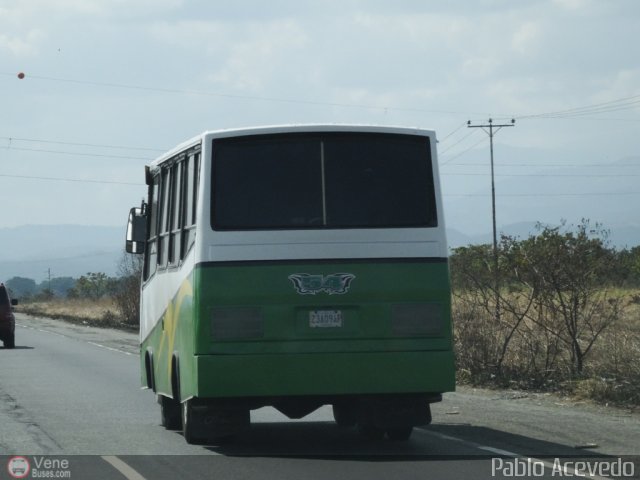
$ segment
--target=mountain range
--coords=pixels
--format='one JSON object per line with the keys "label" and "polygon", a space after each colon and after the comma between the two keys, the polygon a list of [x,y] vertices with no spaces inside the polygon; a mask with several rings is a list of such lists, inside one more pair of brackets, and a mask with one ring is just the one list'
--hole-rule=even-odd
{"label": "mountain range", "polygon": [[65,225],[29,225],[11,228],[0,228],[0,282],[16,276],[31,278],[39,282],[47,278],[50,274],[52,278],[69,276],[76,278],[89,272],[104,272],[111,276],[116,276],[119,259],[123,256],[125,231],[123,227]]}

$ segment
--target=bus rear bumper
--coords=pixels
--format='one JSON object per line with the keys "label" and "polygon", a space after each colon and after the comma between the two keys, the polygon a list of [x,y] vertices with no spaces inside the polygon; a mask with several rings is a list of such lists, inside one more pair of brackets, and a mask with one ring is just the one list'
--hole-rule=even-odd
{"label": "bus rear bumper", "polygon": [[316,396],[402,393],[424,393],[437,394],[455,390],[454,362],[453,351],[419,351],[413,352],[297,353],[293,354],[245,355],[195,355],[195,396],[203,398],[312,395]]}

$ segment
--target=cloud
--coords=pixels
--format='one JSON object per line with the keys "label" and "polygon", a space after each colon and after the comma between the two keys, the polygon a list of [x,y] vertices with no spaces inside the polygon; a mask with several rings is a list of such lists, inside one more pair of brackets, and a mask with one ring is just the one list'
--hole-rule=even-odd
{"label": "cloud", "polygon": [[592,5],[592,0],[553,0],[553,3],[565,9],[570,10],[584,10]]}
{"label": "cloud", "polygon": [[500,65],[501,63],[499,59],[494,57],[485,57],[475,56],[472,58],[467,58],[462,63],[461,70],[468,78],[486,78],[494,74],[496,70]]}
{"label": "cloud", "polygon": [[33,19],[48,19],[51,15],[68,17],[81,16],[94,16],[98,15],[110,17],[121,14],[132,15],[151,15],[159,11],[162,12],[180,7],[184,3],[183,0],[31,0],[27,1],[13,0],[7,0],[4,10],[14,16]]}
{"label": "cloud", "polygon": [[179,48],[185,50],[197,50],[201,52],[209,54],[224,50],[225,46],[230,43],[232,30],[228,24],[216,21],[198,20],[183,20],[174,22],[166,21],[158,21],[142,27],[152,39],[166,45]]}
{"label": "cloud", "polygon": [[171,47],[189,52],[200,52],[206,71],[204,77],[210,86],[219,89],[239,90],[249,92],[259,92],[276,77],[281,79],[287,74],[290,80],[295,74],[301,57],[292,62],[292,57],[300,54],[303,58],[310,39],[304,29],[296,20],[284,18],[272,21],[260,22],[251,20],[231,23],[223,23],[216,21],[197,21],[189,20],[172,23],[164,22],[155,24],[149,27],[148,32],[152,37]]}
{"label": "cloud", "polygon": [[531,55],[531,54],[539,51],[541,46],[544,44],[543,37],[543,30],[540,24],[532,21],[528,21],[518,26],[515,32],[512,36],[511,46],[514,51],[522,55]]}
{"label": "cloud", "polygon": [[142,16],[146,18],[177,8],[182,4],[182,0],[33,0],[26,1],[5,0],[0,8],[0,50],[17,57],[26,55],[31,56],[38,54],[47,38],[58,37],[90,23],[106,23],[117,18],[129,18]]}
{"label": "cloud", "polygon": [[[593,99],[593,103],[609,102],[618,98],[633,97],[640,96],[640,68],[626,68],[613,72],[602,79],[601,89]],[[640,103],[637,103],[637,97],[634,104],[625,104],[625,110],[627,106],[631,110],[640,111]]]}
{"label": "cloud", "polygon": [[0,52],[5,52],[12,56],[19,57],[17,56],[33,55],[37,52],[40,41],[46,36],[44,32],[41,28],[34,28],[34,23],[30,21],[30,16],[27,9],[14,5],[0,7],[0,41]]}
{"label": "cloud", "polygon": [[32,56],[38,52],[38,48],[45,36],[45,35],[41,30],[33,29],[20,36],[5,34],[0,34],[0,51],[4,51],[16,57]]}

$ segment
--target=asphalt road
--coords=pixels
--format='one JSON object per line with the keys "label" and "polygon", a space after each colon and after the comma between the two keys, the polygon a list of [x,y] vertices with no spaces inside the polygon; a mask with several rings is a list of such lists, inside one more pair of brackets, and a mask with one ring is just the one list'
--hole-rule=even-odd
{"label": "asphalt road", "polygon": [[[159,409],[151,392],[140,389],[136,334],[69,324],[48,319],[37,319],[17,314],[16,350],[0,349],[0,479],[10,478],[7,468],[22,460],[11,457],[23,455],[34,473],[73,478],[139,479],[330,479],[435,479],[532,478],[568,478],[582,472],[575,460],[609,465],[625,454],[621,462],[634,461],[634,477],[639,478],[638,457],[640,453],[640,415],[622,410],[577,404],[548,395],[462,389],[446,396],[443,402],[433,407],[434,424],[417,430],[408,443],[362,439],[355,430],[338,428],[333,422],[330,408],[324,407],[302,420],[293,422],[269,407],[252,413],[252,428],[229,445],[188,446],[179,432],[166,431],[159,423]],[[553,467],[557,457],[565,470],[561,476]]]}

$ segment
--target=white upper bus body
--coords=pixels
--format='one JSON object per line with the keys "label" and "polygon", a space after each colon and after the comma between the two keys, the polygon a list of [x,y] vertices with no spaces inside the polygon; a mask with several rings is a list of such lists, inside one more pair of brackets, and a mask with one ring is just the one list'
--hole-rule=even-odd
{"label": "white upper bus body", "polygon": [[[181,153],[199,145],[201,149],[199,182],[196,209],[195,243],[177,268],[158,269],[143,285],[143,309],[141,317],[141,342],[146,337],[161,317],[185,280],[197,264],[210,262],[277,261],[297,261],[332,260],[343,261],[351,259],[393,259],[446,258],[448,254],[445,232],[442,198],[438,167],[435,131],[412,128],[356,125],[326,125],[297,125],[275,126],[205,132],[161,156],[150,165],[150,172],[152,176],[159,172],[163,164]],[[235,231],[231,230],[217,231],[211,226],[212,204],[213,147],[217,139],[233,137],[295,133],[319,133],[338,132],[396,134],[428,137],[430,142],[437,221],[437,226],[431,227],[373,228],[263,229]]]}

